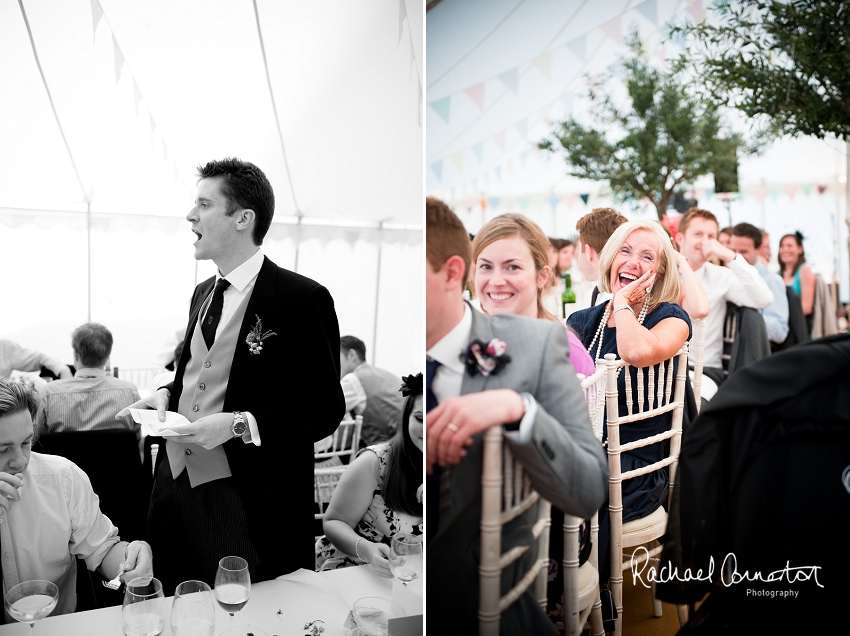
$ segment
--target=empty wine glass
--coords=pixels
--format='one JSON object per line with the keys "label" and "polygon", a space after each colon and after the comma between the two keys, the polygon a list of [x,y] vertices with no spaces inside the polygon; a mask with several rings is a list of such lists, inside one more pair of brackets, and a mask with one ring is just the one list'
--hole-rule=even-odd
{"label": "empty wine glass", "polygon": [[247,561],[241,557],[230,556],[220,559],[215,579],[215,598],[222,609],[230,614],[230,626],[232,627],[234,614],[245,606],[250,596],[250,576]]}
{"label": "empty wine glass", "polygon": [[9,589],[5,597],[5,605],[8,612],[16,621],[29,623],[32,633],[34,633],[34,623],[50,614],[58,603],[58,587],[52,582],[44,580],[30,580],[18,584]]}
{"label": "empty wine glass", "polygon": [[405,587],[410,582],[420,577],[423,571],[423,550],[421,537],[405,533],[398,533],[392,537],[389,562],[392,573]]}
{"label": "empty wine glass", "polygon": [[122,612],[122,626],[125,636],[155,636],[163,632],[165,624],[165,602],[161,583],[158,579],[151,577],[137,577],[126,584]]}
{"label": "empty wine glass", "polygon": [[194,580],[181,583],[177,586],[173,601],[170,618],[172,631],[175,636],[213,636],[215,620],[215,605],[213,592],[205,582]]}

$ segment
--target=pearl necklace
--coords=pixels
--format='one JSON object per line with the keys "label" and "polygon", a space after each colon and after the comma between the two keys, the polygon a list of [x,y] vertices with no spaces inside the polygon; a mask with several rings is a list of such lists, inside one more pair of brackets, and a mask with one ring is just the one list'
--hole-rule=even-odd
{"label": "pearl necklace", "polygon": [[[597,365],[601,357],[604,335],[604,330],[607,325],[608,318],[613,304],[613,298],[606,302],[606,307],[604,311],[598,327],[590,346],[587,351],[591,353],[598,338],[599,344],[595,358]],[[639,324],[643,325],[648,310],[649,302],[649,294],[646,295],[642,308],[638,317]],[[618,376],[623,367],[619,367],[616,375]]]}

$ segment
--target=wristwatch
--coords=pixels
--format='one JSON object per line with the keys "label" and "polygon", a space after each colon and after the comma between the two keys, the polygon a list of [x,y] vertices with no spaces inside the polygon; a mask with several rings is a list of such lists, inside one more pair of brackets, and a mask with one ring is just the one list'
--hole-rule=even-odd
{"label": "wristwatch", "polygon": [[240,437],[246,432],[248,428],[246,423],[242,412],[238,411],[233,411],[233,423],[231,426],[231,430],[235,438],[236,437]]}

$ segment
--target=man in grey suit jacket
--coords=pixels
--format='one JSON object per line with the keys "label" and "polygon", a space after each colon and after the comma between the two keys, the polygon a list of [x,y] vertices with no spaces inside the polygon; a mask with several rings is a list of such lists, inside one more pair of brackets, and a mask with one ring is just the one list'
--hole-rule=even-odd
{"label": "man in grey suit jacket", "polygon": [[[470,244],[464,226],[443,202],[429,197],[426,206],[426,341],[431,393],[438,404],[427,413],[427,468],[430,478],[426,496],[427,526],[433,537],[428,542],[428,605],[441,633],[464,634],[477,632],[479,530],[481,497],[482,431],[500,425],[513,455],[521,462],[537,491],[566,513],[589,518],[606,497],[608,472],[605,453],[592,431],[582,391],[568,357],[568,343],[563,325],[512,315],[487,316],[461,300],[470,261]],[[528,592],[501,615],[501,634],[557,634],[557,630]],[[494,338],[503,342],[510,361],[493,374],[469,373],[459,354],[474,340],[488,345]],[[502,549],[528,542],[534,518],[533,509],[503,529]],[[527,564],[515,563],[502,577],[503,594],[518,578]]]}

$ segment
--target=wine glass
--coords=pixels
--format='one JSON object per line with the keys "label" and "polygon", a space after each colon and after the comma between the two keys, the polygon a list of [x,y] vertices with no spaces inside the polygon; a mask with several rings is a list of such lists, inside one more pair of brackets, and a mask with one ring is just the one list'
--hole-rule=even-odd
{"label": "wine glass", "polygon": [[222,609],[230,614],[230,626],[232,627],[234,614],[243,608],[248,601],[250,594],[250,576],[247,561],[241,557],[230,556],[220,559],[215,579],[215,598]]}
{"label": "wine glass", "polygon": [[32,633],[34,633],[34,623],[50,614],[58,603],[58,587],[52,582],[44,580],[30,580],[15,585],[6,593],[5,600],[6,611],[17,621],[29,623]]}
{"label": "wine glass", "polygon": [[149,576],[135,578],[126,584],[122,610],[122,625],[124,636],[155,636],[161,633],[165,626],[165,602],[161,582],[157,579]]}
{"label": "wine glass", "polygon": [[398,533],[392,537],[389,562],[392,573],[406,587],[408,583],[420,577],[423,570],[423,551],[421,537],[406,533]]}
{"label": "wine glass", "polygon": [[175,636],[213,636],[215,620],[215,606],[213,593],[210,587],[204,582],[196,580],[190,580],[179,584],[176,589],[173,601],[170,618],[172,631]]}

